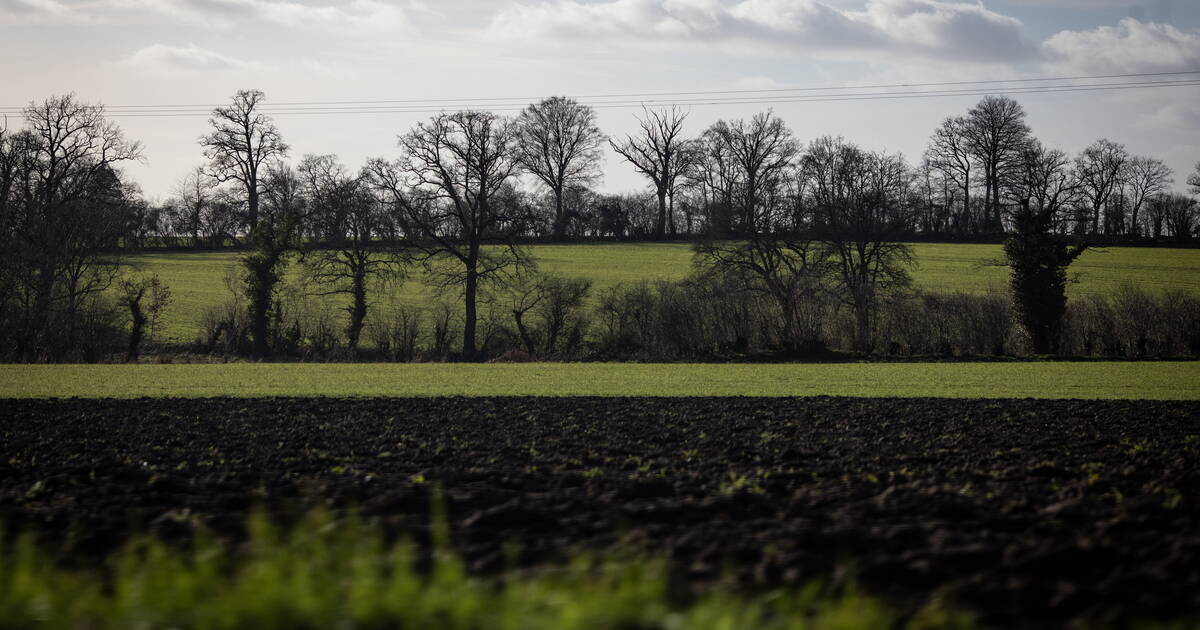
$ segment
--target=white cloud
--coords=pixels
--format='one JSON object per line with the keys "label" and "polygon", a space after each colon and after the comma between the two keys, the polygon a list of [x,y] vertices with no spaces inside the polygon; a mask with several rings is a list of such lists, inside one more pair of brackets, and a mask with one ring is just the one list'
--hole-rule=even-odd
{"label": "white cloud", "polygon": [[262,67],[256,63],[244,61],[190,44],[182,47],[163,44],[155,44],[139,50],[124,60],[124,64],[142,71],[169,73],[180,71],[241,70],[258,70]]}
{"label": "white cloud", "polygon": [[1149,113],[1142,115],[1137,122],[1139,126],[1155,129],[1170,131],[1179,131],[1190,132],[1200,128],[1200,104],[1190,102],[1183,102],[1169,103],[1160,107]]}
{"label": "white cloud", "polygon": [[85,16],[77,11],[68,4],[54,0],[0,0],[0,23],[34,23],[57,22],[76,22],[84,20]]}
{"label": "white cloud", "polygon": [[868,0],[860,11],[819,0],[604,0],[598,3],[581,0],[547,0],[537,4],[516,4],[499,12],[490,23],[490,34],[500,39],[573,41],[603,39],[654,45],[686,42],[701,45],[726,45],[780,51],[822,53],[866,52],[923,57],[948,56],[973,61],[1004,59],[1018,61],[1032,57],[1036,47],[1024,38],[1019,20],[988,10],[981,4],[948,0]]}
{"label": "white cloud", "polygon": [[8,14],[15,21],[45,21],[49,18],[85,17],[100,22],[122,22],[131,17],[166,18],[175,21],[230,26],[249,20],[279,24],[290,27],[316,28],[339,28],[354,32],[406,29],[410,26],[409,12],[421,8],[415,0],[404,5],[388,0],[350,0],[346,2],[327,4],[314,4],[290,0],[94,0],[87,2],[76,2],[69,6],[57,0],[0,0],[0,12]]}
{"label": "white cloud", "polygon": [[1145,23],[1132,18],[1125,18],[1116,26],[1103,26],[1087,31],[1061,31],[1043,42],[1042,50],[1047,66],[1055,72],[1099,74],[1192,70],[1200,66],[1200,33],[1181,30],[1169,24]]}

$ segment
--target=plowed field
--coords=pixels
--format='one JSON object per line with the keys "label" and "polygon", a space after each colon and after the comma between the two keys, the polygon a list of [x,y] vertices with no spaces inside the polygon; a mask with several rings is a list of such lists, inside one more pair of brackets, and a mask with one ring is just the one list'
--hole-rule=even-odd
{"label": "plowed field", "polygon": [[1055,625],[1079,617],[1173,617],[1200,612],[1200,402],[793,398],[524,398],[296,399],[1,400],[0,419],[0,520],[8,530],[33,531],[63,551],[64,562],[84,562],[110,552],[137,531],[183,541],[200,525],[237,540],[249,511],[258,506],[285,520],[318,506],[355,510],[419,541],[428,533],[434,488],[443,496],[454,543],[477,572],[504,568],[506,547],[517,544],[523,564],[552,562],[579,548],[604,549],[622,540],[671,557],[684,583],[701,586],[732,570],[744,586],[854,578],[866,590],[912,606],[939,594],[997,625]]}

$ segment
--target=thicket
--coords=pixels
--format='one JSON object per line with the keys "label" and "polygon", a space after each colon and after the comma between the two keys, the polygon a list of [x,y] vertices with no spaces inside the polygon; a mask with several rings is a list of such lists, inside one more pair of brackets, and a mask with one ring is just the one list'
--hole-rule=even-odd
{"label": "thicket", "polygon": [[[908,291],[881,297],[871,330],[870,353],[857,352],[857,316],[853,308],[829,291],[804,296],[791,306],[794,331],[785,329],[781,302],[754,287],[745,276],[697,274],[684,279],[619,285],[594,293],[586,281],[543,275],[527,281],[519,290],[495,291],[482,302],[479,326],[479,351],[485,360],[516,361],[528,360],[693,361],[822,359],[855,356],[909,358],[1034,357],[1036,350],[1009,295]],[[378,304],[367,318],[360,348],[351,351],[338,310],[292,286],[283,291],[272,316],[272,342],[282,356],[311,360],[443,361],[460,359],[461,307],[457,300],[437,299],[423,306],[400,303]],[[1110,295],[1089,295],[1069,301],[1056,339],[1057,357],[1158,358],[1200,356],[1200,298],[1177,290],[1156,295],[1126,284]],[[236,288],[225,303],[211,307],[204,317],[203,330],[193,349],[200,352],[234,355],[252,353],[247,312]]]}

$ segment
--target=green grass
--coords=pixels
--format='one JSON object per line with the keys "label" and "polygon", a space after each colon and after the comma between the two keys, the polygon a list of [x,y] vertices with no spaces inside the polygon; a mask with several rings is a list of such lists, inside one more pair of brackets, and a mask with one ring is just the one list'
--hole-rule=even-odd
{"label": "green grass", "polygon": [[529,363],[525,364],[372,364],[258,363],[141,365],[0,365],[0,397],[78,397],[341,396],[535,395],[540,396],[794,396],[1056,398],[1200,400],[1200,362],[951,362],[939,363],[712,364]]}
{"label": "green grass", "polygon": [[[427,574],[414,569],[414,547],[404,543],[386,547],[378,531],[353,519],[338,521],[318,512],[290,531],[280,535],[262,516],[250,520],[250,541],[239,554],[202,537],[189,552],[175,550],[152,539],[141,539],[110,560],[107,571],[64,570],[55,566],[52,555],[38,549],[28,536],[0,552],[0,629],[74,630],[179,629],[315,630],[381,628],[488,630],[725,629],[729,630],[886,629],[899,627],[896,614],[878,601],[845,588],[841,594],[826,594],[817,585],[748,595],[725,583],[685,603],[669,596],[667,563],[623,553],[598,561],[582,555],[566,566],[509,574],[495,580],[470,576],[445,542],[445,529],[435,526],[434,564]],[[969,618],[929,606],[903,627],[970,627]]]}
{"label": "green grass", "polygon": [[[658,279],[678,279],[691,272],[691,247],[687,244],[637,244],[542,245],[532,248],[542,270],[570,277],[587,278],[593,281],[593,295],[616,284]],[[1108,248],[1086,252],[1070,269],[1080,280],[1069,288],[1070,295],[1106,293],[1127,282],[1156,293],[1172,288],[1200,294],[1200,249]],[[175,300],[165,313],[161,332],[167,340],[188,343],[196,338],[203,311],[229,297],[223,280],[230,270],[237,271],[237,252],[183,252],[138,255],[133,260],[142,270],[159,274],[171,290]],[[1002,258],[1001,246],[982,244],[915,244],[914,248],[918,266],[912,271],[917,287],[937,291],[977,293],[1006,290],[1007,269],[997,264]],[[389,297],[401,303],[420,304],[430,301],[433,292],[414,276]]]}

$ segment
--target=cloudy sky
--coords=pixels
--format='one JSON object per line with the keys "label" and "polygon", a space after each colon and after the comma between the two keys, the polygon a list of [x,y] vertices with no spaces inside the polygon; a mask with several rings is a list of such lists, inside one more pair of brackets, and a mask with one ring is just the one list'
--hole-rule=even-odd
{"label": "cloudy sky", "polygon": [[[151,197],[167,196],[180,176],[203,160],[196,139],[207,129],[203,112],[241,88],[261,88],[271,103],[427,100],[428,105],[392,104],[409,109],[495,101],[564,94],[602,102],[606,94],[811,88],[1200,70],[1200,1],[1177,0],[350,0],[0,0],[0,107],[16,106],[70,90],[85,100],[115,106],[185,105],[182,115],[117,117],[127,134],[145,143],[145,163],[128,168]],[[1047,143],[1074,153],[1101,136],[1118,140],[1135,152],[1161,157],[1178,171],[1179,187],[1200,156],[1200,86],[1019,95],[1035,133]],[[691,105],[690,131],[697,133],[717,118],[744,117],[771,106],[804,141],[825,134],[842,135],[869,148],[900,151],[917,160],[933,127],[945,116],[966,111],[980,96],[968,94],[911,99]],[[396,135],[430,113],[420,111],[328,114],[308,112],[276,116],[294,155],[335,152],[354,169],[368,156],[395,156]],[[631,131],[637,107],[600,107],[601,127],[614,136]],[[633,171],[608,155],[604,190],[626,190],[643,185]],[[723,95],[751,100],[782,95],[781,91]],[[1196,79],[1196,74],[1145,80]],[[671,96],[676,100],[713,98],[708,96]]]}

